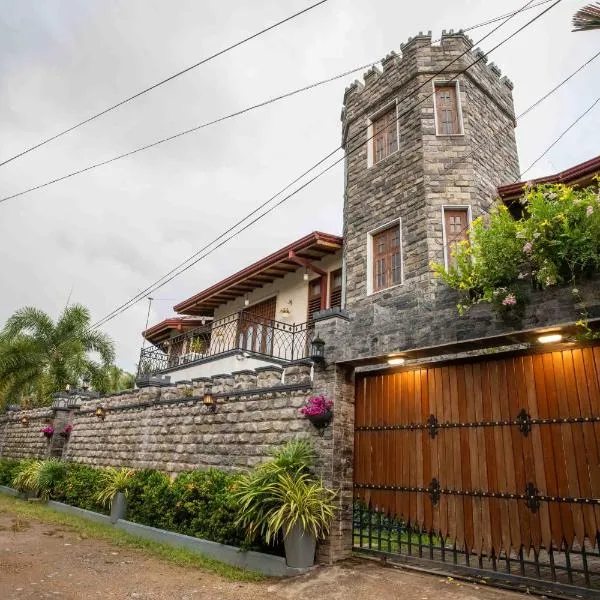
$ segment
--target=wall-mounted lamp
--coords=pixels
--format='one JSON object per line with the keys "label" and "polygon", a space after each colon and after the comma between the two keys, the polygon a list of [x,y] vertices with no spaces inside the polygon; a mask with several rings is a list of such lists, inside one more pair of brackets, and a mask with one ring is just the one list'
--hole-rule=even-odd
{"label": "wall-mounted lamp", "polygon": [[309,351],[310,359],[314,362],[318,364],[323,364],[325,361],[325,342],[318,336],[311,341]]}
{"label": "wall-mounted lamp", "polygon": [[249,298],[246,294],[244,301],[244,305],[245,307],[249,306],[250,303]]}
{"label": "wall-mounted lamp", "polygon": [[106,416],[106,411],[103,406],[98,406],[95,411],[95,416],[99,419],[104,420]]}
{"label": "wall-mounted lamp", "polygon": [[70,384],[66,384],[65,389],[66,393],[70,393],[71,391],[71,386]]}
{"label": "wall-mounted lamp", "polygon": [[216,406],[216,401],[213,395],[209,392],[208,392],[204,394],[203,399],[203,404],[207,411],[212,412],[216,412],[217,404]]}
{"label": "wall-mounted lamp", "polygon": [[29,419],[27,416],[23,416],[20,421],[22,426],[25,427],[29,426]]}
{"label": "wall-mounted lamp", "polygon": [[387,361],[389,365],[398,366],[396,365],[401,365],[405,363],[405,358],[396,356],[390,356]]}
{"label": "wall-mounted lamp", "polygon": [[303,276],[303,280],[306,281],[310,280],[309,279],[309,276],[308,269],[305,268]]}
{"label": "wall-mounted lamp", "polygon": [[87,392],[90,386],[90,380],[88,377],[84,377],[82,381],[82,389]]}
{"label": "wall-mounted lamp", "polygon": [[544,335],[537,338],[539,343],[545,344],[550,343],[556,343],[561,341],[563,336],[560,334],[551,334],[547,335]]}

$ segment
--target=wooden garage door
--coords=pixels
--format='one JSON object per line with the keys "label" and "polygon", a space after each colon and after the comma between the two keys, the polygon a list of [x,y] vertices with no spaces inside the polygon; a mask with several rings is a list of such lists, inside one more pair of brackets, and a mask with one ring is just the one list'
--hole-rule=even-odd
{"label": "wooden garage door", "polygon": [[600,345],[567,350],[418,368],[363,376],[357,378],[354,468],[355,500],[383,518],[393,519],[418,531],[443,538],[442,555],[447,544],[467,553],[486,557],[518,556],[533,550],[537,558],[542,549],[582,550],[586,570],[600,536]]}

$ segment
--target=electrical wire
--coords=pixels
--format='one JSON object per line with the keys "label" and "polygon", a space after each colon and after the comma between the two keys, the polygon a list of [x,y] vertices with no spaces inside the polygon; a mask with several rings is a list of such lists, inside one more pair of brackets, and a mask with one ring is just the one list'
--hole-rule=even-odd
{"label": "electrical wire", "polygon": [[[155,141],[103,161],[97,162],[80,169],[76,170],[0,199],[0,204],[5,202],[90,171],[163,144],[222,122],[295,95],[334,81],[367,68],[373,67],[382,61],[376,60],[371,62],[329,77],[325,79],[279,95],[229,114],[212,120]],[[553,0],[544,0],[530,6],[527,6],[519,11],[513,11],[467,28],[463,32],[470,31],[495,22],[505,18],[514,16],[520,12],[551,2]]]}
{"label": "electrical wire", "polygon": [[[362,144],[348,151],[345,156],[337,160],[314,176],[295,190],[280,200],[278,202],[242,228],[234,233],[225,240],[221,241],[213,248],[208,250],[209,247],[222,238],[242,223],[247,220],[249,216],[243,218],[230,229],[208,244],[197,253],[172,270],[168,275],[163,277],[153,284],[94,324],[93,327],[99,327],[120,314],[129,308],[147,294],[152,292],[162,287],[179,275],[186,271],[234,237],[238,235],[257,221],[263,218],[267,214],[291,198],[319,178],[338,164],[350,154],[362,147]],[[563,0],[556,0],[551,6],[537,15],[527,23],[511,34],[488,52],[480,55],[474,62],[454,76],[457,77],[465,72],[495,50],[508,41],[542,16],[552,8]],[[302,179],[305,175],[313,170],[337,152],[341,148],[337,148],[330,153],[298,178],[296,180]],[[432,80],[471,49],[469,49],[457,58],[453,60],[441,71],[432,76]],[[250,214],[255,214],[270,201],[268,201],[256,209]],[[412,110],[421,103],[426,100],[424,98],[409,110]],[[521,10],[525,9],[532,1],[525,3]],[[489,37],[498,27],[482,38]],[[283,190],[276,194],[273,198],[279,196]],[[505,21],[506,22],[513,16],[518,13],[518,11]],[[290,188],[289,183],[284,189]],[[408,97],[415,92],[411,92]],[[200,254],[205,250],[205,254]],[[189,264],[185,264],[191,261],[193,261]],[[368,142],[373,136],[366,141]],[[365,132],[363,130],[360,135]],[[359,134],[353,137],[356,138]]]}
{"label": "electrical wire", "polygon": [[275,23],[222,49],[215,53],[187,67],[119,102],[64,130],[36,144],[5,160],[0,163],[0,167],[5,165],[30,152],[45,145],[90,122],[122,106],[192,70],[248,42],[294,19],[327,2],[329,0],[319,0],[318,2]]}

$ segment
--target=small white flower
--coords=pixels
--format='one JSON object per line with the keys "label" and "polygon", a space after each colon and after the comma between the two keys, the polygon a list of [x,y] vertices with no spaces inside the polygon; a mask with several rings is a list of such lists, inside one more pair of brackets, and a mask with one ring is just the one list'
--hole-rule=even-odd
{"label": "small white flower", "polygon": [[572,290],[572,294],[575,295],[579,295],[579,290],[577,288],[573,288]]}
{"label": "small white flower", "polygon": [[588,205],[586,209],[586,215],[589,217],[593,214],[594,210],[594,208],[590,205]]}

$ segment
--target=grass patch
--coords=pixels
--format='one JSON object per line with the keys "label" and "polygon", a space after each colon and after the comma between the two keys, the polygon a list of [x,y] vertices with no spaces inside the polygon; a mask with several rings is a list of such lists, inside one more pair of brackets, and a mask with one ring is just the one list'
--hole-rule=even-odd
{"label": "grass patch", "polygon": [[194,567],[215,573],[231,581],[261,581],[266,579],[262,574],[231,566],[217,560],[203,556],[181,548],[176,548],[170,545],[140,538],[109,526],[93,522],[74,516],[60,513],[42,504],[26,502],[20,499],[0,493],[0,512],[14,515],[18,518],[23,517],[36,519],[42,522],[65,526],[80,534],[109,542],[116,546],[132,548],[181,566]]}

